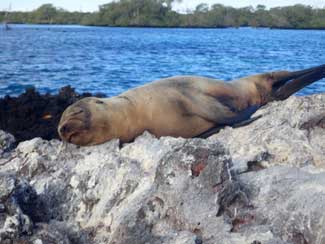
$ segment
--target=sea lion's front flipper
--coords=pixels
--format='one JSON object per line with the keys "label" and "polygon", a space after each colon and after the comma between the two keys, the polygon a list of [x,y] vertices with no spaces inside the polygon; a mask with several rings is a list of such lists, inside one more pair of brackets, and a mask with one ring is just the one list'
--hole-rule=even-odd
{"label": "sea lion's front flipper", "polygon": [[262,115],[261,115],[254,117],[247,120],[243,121],[242,122],[231,125],[222,125],[214,127],[203,133],[195,137],[196,138],[201,138],[205,139],[213,135],[214,134],[218,133],[219,131],[227,126],[231,126],[233,128],[237,128],[245,126],[250,124],[258,119],[262,117]]}
{"label": "sea lion's front flipper", "polygon": [[321,65],[316,67],[300,71],[292,72],[284,72],[274,73],[276,81],[273,86],[273,96],[274,100],[284,100],[288,98],[288,97],[306,86],[307,86],[320,79],[325,78],[325,65]]}
{"label": "sea lion's front flipper", "polygon": [[194,137],[195,138],[200,138],[205,139],[213,135],[213,134],[217,134],[220,130],[226,127],[226,125],[220,125],[222,126],[217,126],[212,128],[205,132],[199,135]]}

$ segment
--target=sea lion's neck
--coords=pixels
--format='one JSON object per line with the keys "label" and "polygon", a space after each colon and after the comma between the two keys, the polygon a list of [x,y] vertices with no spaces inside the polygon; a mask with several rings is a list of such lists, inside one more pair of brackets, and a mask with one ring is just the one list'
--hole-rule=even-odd
{"label": "sea lion's neck", "polygon": [[122,95],[114,97],[108,99],[110,105],[108,109],[112,112],[109,119],[114,120],[112,124],[114,124],[114,128],[110,128],[116,137],[121,139],[121,141],[128,142],[134,138],[130,138],[129,139],[130,135],[138,134],[139,127],[139,121],[137,109],[136,104],[129,97]]}

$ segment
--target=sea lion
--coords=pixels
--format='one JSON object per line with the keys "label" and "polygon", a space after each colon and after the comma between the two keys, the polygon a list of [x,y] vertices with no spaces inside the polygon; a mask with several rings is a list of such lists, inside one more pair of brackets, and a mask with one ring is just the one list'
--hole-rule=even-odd
{"label": "sea lion", "polygon": [[271,101],[285,99],[302,88],[325,77],[325,64],[309,69],[295,72],[281,71],[255,75],[229,82],[225,82],[203,77],[187,76],[177,76],[156,81],[128,91],[116,97],[101,99],[93,97],[85,98],[73,104],[64,111],[58,127],[59,136],[65,141],[82,146],[99,144],[117,138],[122,142],[129,142],[146,130],[158,137],[169,136],[189,138],[199,136],[206,136],[221,126],[232,125],[248,120],[257,109]]}

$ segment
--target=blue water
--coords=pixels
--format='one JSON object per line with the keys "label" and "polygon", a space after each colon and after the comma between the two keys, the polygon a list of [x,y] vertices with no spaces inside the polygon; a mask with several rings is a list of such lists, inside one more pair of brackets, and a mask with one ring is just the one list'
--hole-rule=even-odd
{"label": "blue water", "polygon": [[[109,96],[116,95],[126,90],[156,79],[177,75],[197,75],[229,80],[256,73],[285,69],[292,70],[302,69],[318,65],[325,64],[325,31],[281,30],[257,29],[246,28],[236,29],[161,29],[139,28],[112,28],[69,26],[12,25],[12,31],[0,30],[0,96],[8,95],[17,95],[23,92],[26,87],[34,86],[42,92],[57,92],[59,88],[68,84],[76,88],[80,92],[101,92]],[[299,95],[325,92],[325,79],[302,90]]]}

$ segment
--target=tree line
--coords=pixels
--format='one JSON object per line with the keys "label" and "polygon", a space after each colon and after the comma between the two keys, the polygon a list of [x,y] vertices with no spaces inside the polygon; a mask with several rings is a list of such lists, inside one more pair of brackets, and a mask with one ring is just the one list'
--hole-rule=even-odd
{"label": "tree line", "polygon": [[250,6],[241,8],[236,8],[219,4],[209,5],[204,3],[197,5],[195,9],[184,13],[177,12],[172,9],[172,5],[175,0],[119,0],[99,6],[99,10],[95,12],[70,12],[60,8],[56,7],[51,4],[45,4],[33,11],[27,12],[14,11],[9,13],[5,11],[0,11],[0,22],[17,23],[42,24],[75,24],[95,26],[131,26],[138,27],[142,26],[149,27],[198,27],[215,28],[238,27],[257,27],[311,29],[325,29],[325,8],[314,8],[310,6],[299,4],[293,6],[279,7],[268,9],[263,5],[259,5],[255,7]]}

